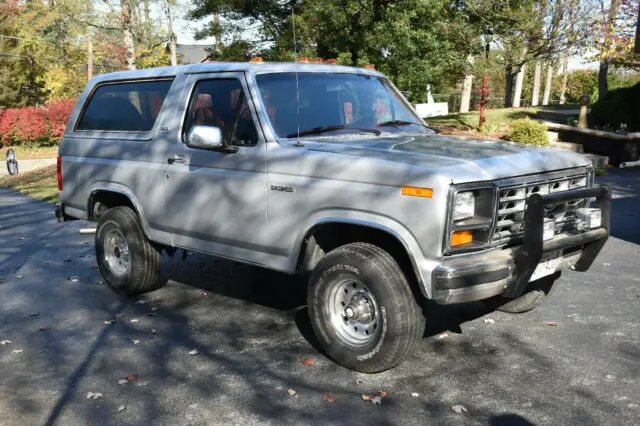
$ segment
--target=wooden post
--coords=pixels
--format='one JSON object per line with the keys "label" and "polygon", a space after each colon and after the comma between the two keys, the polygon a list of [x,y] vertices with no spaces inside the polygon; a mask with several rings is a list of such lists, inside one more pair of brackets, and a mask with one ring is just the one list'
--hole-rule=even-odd
{"label": "wooden post", "polygon": [[479,121],[479,130],[482,131],[482,127],[485,120],[485,106],[486,100],[487,84],[487,80],[488,76],[489,75],[485,74],[483,76],[483,80],[481,94],[480,116]]}
{"label": "wooden post", "polygon": [[87,52],[88,56],[87,63],[87,76],[88,74],[87,80],[91,80],[93,76],[93,59],[94,61],[93,52],[93,48],[92,39],[88,37],[87,48]]}
{"label": "wooden post", "polygon": [[580,110],[579,114],[578,127],[585,129],[588,127],[587,118],[587,110],[589,102],[589,94],[584,94],[579,97]]}

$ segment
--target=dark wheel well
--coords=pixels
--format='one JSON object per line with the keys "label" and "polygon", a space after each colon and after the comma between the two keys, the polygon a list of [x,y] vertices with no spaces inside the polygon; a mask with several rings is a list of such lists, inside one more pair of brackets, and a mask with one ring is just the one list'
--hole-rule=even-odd
{"label": "dark wheel well", "polygon": [[121,193],[104,190],[99,190],[92,193],[89,200],[88,211],[89,220],[99,221],[101,215],[109,209],[118,206],[126,206],[131,208],[134,212],[138,213],[131,200],[125,195]]}
{"label": "dark wheel well", "polygon": [[403,244],[393,235],[383,230],[367,226],[344,223],[327,223],[315,227],[308,232],[304,239],[299,254],[297,268],[298,272],[309,273],[326,254],[336,248],[350,243],[361,242],[372,244],[384,250],[392,256],[404,273],[416,297],[424,298],[420,289],[418,277],[408,253]]}

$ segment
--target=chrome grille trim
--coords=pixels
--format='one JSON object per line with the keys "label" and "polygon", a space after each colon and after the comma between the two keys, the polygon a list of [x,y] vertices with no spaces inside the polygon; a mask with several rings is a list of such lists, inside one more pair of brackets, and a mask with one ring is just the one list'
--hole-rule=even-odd
{"label": "chrome grille trim", "polygon": [[[490,244],[494,246],[508,244],[521,239],[524,231],[523,226],[527,198],[534,193],[545,194],[567,191],[573,189],[583,188],[591,186],[591,169],[583,168],[558,173],[556,172],[543,175],[538,175],[506,180],[498,186],[498,191],[495,226],[491,235]],[[573,228],[575,220],[575,209],[585,207],[589,204],[589,199],[584,199],[546,205],[546,217],[556,220],[556,234]]]}

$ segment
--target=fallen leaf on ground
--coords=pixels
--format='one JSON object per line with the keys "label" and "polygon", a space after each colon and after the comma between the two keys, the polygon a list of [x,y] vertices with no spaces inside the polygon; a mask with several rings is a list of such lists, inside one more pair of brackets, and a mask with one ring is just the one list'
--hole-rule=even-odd
{"label": "fallen leaf on ground", "polygon": [[159,308],[156,307],[153,307],[152,306],[151,311],[155,311]]}
{"label": "fallen leaf on ground", "polygon": [[159,333],[157,330],[152,328],[151,331],[152,334],[154,335],[158,335]]}
{"label": "fallen leaf on ground", "polygon": [[370,401],[374,404],[382,405],[382,398],[379,396],[377,396]]}
{"label": "fallen leaf on ground", "polygon": [[116,319],[120,318],[124,316],[124,313],[120,313],[112,315],[112,317]]}
{"label": "fallen leaf on ground", "polygon": [[448,337],[448,333],[443,333],[439,335],[438,334],[438,339],[443,339],[447,337]]}
{"label": "fallen leaf on ground", "polygon": [[136,345],[141,342],[140,341],[139,339],[132,339],[131,342],[135,345]]}
{"label": "fallen leaf on ground", "polygon": [[416,392],[412,392],[411,395],[413,397],[419,397],[420,395],[420,394]]}
{"label": "fallen leaf on ground", "polygon": [[453,405],[449,408],[451,408],[451,410],[457,413],[467,413],[467,408],[462,405]]}
{"label": "fallen leaf on ground", "polygon": [[549,326],[559,326],[560,324],[556,322],[550,321],[551,322],[547,322],[546,325]]}
{"label": "fallen leaf on ground", "polygon": [[120,385],[125,385],[129,382],[128,381],[127,379],[121,379],[116,382]]}
{"label": "fallen leaf on ground", "polygon": [[364,380],[360,379],[356,379],[355,382],[356,384],[360,384],[364,383]]}
{"label": "fallen leaf on ground", "polygon": [[21,279],[25,277],[24,276],[19,274],[17,275],[16,276],[17,279]]}
{"label": "fallen leaf on ground", "polygon": [[130,321],[131,323],[135,323],[139,322],[139,319],[135,318]]}
{"label": "fallen leaf on ground", "polygon": [[40,331],[46,331],[50,328],[48,326],[44,325],[40,327],[39,330]]}
{"label": "fallen leaf on ground", "polygon": [[139,299],[141,300],[138,300],[134,303],[137,304],[145,304],[148,302],[145,300]]}
{"label": "fallen leaf on ground", "polygon": [[380,391],[379,394],[380,397],[385,398],[389,396],[389,393],[385,391]]}
{"label": "fallen leaf on ground", "polygon": [[70,276],[72,277],[68,277],[67,280],[71,281],[72,283],[76,283],[80,282],[79,278],[75,276]]}
{"label": "fallen leaf on ground", "polygon": [[298,393],[294,390],[290,388],[289,388],[287,392],[288,392],[289,396],[293,396],[297,394]]}
{"label": "fallen leaf on ground", "polygon": [[21,354],[23,353],[23,349],[16,349],[11,352],[14,354]]}
{"label": "fallen leaf on ground", "polygon": [[98,269],[98,265],[96,264],[92,264],[91,267],[93,269]]}
{"label": "fallen leaf on ground", "polygon": [[611,266],[611,263],[605,263],[602,265],[607,266]]}
{"label": "fallen leaf on ground", "polygon": [[314,360],[310,359],[303,359],[298,361],[304,366],[313,366],[314,364]]}
{"label": "fallen leaf on ground", "polygon": [[362,394],[362,399],[366,401],[368,401],[372,400],[377,396],[374,394]]}
{"label": "fallen leaf on ground", "polygon": [[134,373],[127,375],[126,380],[129,382],[133,382],[137,380],[138,379],[138,375]]}
{"label": "fallen leaf on ground", "polygon": [[74,261],[72,259],[68,258],[69,259],[64,259],[64,261],[62,262],[67,263]]}
{"label": "fallen leaf on ground", "polygon": [[103,394],[99,392],[88,392],[86,398],[89,399],[98,399],[103,398]]}
{"label": "fallen leaf on ground", "polygon": [[2,340],[1,342],[0,340],[0,345],[5,345],[10,344],[13,342],[9,340]]}
{"label": "fallen leaf on ground", "polygon": [[494,324],[495,322],[495,320],[491,318],[487,318],[483,319],[483,322],[489,324]]}
{"label": "fallen leaf on ground", "polygon": [[159,315],[155,312],[150,312],[146,314],[146,316],[151,317],[153,317]]}
{"label": "fallen leaf on ground", "polygon": [[32,317],[36,317],[40,315],[40,313],[38,312],[32,312],[34,313],[30,313],[29,316]]}
{"label": "fallen leaf on ground", "polygon": [[196,349],[194,349],[190,351],[187,353],[190,355],[196,355],[200,352]]}
{"label": "fallen leaf on ground", "polygon": [[24,240],[24,237],[17,237],[16,240]]}
{"label": "fallen leaf on ground", "polygon": [[117,412],[120,412],[125,410],[126,408],[126,406],[122,405],[120,405],[117,410]]}
{"label": "fallen leaf on ground", "polygon": [[104,324],[109,325],[113,324],[116,321],[112,319],[113,320],[106,320],[105,319]]}
{"label": "fallen leaf on ground", "polygon": [[330,403],[333,403],[337,401],[337,398],[330,392],[328,393],[323,395],[323,400]]}
{"label": "fallen leaf on ground", "polygon": [[202,292],[201,291],[200,296],[206,296],[209,294],[206,292]]}

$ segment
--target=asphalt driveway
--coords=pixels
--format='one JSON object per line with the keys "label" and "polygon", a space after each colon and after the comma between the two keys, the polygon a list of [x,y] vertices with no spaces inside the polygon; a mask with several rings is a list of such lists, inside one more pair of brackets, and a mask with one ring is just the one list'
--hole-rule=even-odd
{"label": "asphalt driveway", "polygon": [[[165,273],[173,278],[165,289],[132,300],[116,295],[103,284],[94,263],[93,236],[78,234],[87,222],[55,223],[52,206],[0,188],[0,344],[0,406],[0,425],[45,424],[74,425],[101,424],[134,424],[138,425],[303,423],[340,424],[554,424],[638,424],[640,405],[640,169],[615,170],[601,180],[615,185],[612,237],[589,273],[566,272],[557,283],[550,299],[536,311],[520,315],[487,312],[481,303],[447,307],[427,306],[428,329],[412,356],[397,369],[375,375],[356,374],[329,361],[316,348],[305,311],[305,283],[296,278],[199,255],[165,259]],[[380,406],[362,399],[362,393],[389,392]],[[468,413],[455,413],[450,406],[463,405]],[[337,400],[330,403],[322,398],[330,391]],[[89,393],[99,393],[96,399],[86,399]],[[299,360],[315,361],[307,367]]]}

